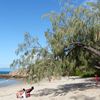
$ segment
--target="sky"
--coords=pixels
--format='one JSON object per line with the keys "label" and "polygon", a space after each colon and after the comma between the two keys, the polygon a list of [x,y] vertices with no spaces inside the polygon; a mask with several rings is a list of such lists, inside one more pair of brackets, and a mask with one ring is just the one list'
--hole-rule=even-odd
{"label": "sky", "polygon": [[[60,9],[60,5],[58,1],[59,0],[0,0],[0,68],[2,68],[9,67],[9,66],[13,60],[16,57],[15,52],[16,48],[17,50],[18,44],[23,42],[23,33],[28,32],[35,37],[38,37],[40,42],[43,46],[45,46],[46,40],[44,36],[44,32],[49,28],[51,27],[49,20],[45,18],[46,19],[42,19],[42,17],[43,15],[52,11],[58,12],[62,9]],[[92,0],[74,0],[75,3],[77,1],[77,4],[83,3],[87,1],[91,1]]]}

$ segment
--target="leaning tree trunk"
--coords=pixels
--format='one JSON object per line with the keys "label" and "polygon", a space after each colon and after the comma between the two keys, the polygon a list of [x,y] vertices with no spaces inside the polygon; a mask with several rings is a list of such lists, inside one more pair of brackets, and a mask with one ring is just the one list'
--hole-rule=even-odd
{"label": "leaning tree trunk", "polygon": [[[85,45],[81,43],[76,43],[75,45],[79,46],[85,49],[98,56],[99,58],[100,56],[100,51],[94,48],[87,45]],[[100,62],[99,60],[96,64],[95,68],[100,69]]]}
{"label": "leaning tree trunk", "polygon": [[[68,46],[66,51],[68,52],[67,56],[74,48],[79,47],[80,47],[87,50],[93,54],[99,57],[100,57],[100,51],[92,47],[79,42],[74,42],[69,45],[73,45],[71,46],[73,47],[69,46],[69,49]],[[100,69],[100,61],[98,61],[95,68]],[[65,47],[66,49],[66,46]],[[71,47],[71,48],[70,49],[70,47]]]}
{"label": "leaning tree trunk", "polygon": [[79,42],[74,42],[76,43],[72,43],[73,45],[81,47],[87,50],[96,55],[100,57],[100,51],[94,48],[84,44]]}

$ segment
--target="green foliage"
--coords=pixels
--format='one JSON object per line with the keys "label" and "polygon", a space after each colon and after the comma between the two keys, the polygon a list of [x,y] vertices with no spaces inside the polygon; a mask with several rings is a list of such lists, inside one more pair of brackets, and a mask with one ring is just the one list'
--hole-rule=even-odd
{"label": "green foliage", "polygon": [[[44,78],[48,78],[49,79],[53,76],[57,77],[61,76],[70,75],[79,75],[83,77],[91,76],[95,74],[97,72],[94,68],[100,60],[99,56],[97,56],[88,51],[85,50],[78,46],[76,46],[72,43],[77,43],[79,42],[83,44],[87,45],[90,47],[94,47],[96,51],[97,50],[100,51],[100,10],[98,5],[99,1],[97,3],[91,4],[91,10],[90,7],[86,8],[85,8],[82,6],[77,7],[73,9],[73,6],[67,8],[66,6],[64,10],[64,11],[58,14],[54,12],[48,14],[52,27],[53,28],[49,29],[45,32],[45,36],[47,40],[47,46],[45,47],[41,47],[40,43],[39,43],[37,38],[32,37],[29,33],[25,33],[24,38],[24,43],[20,44],[18,47],[17,52],[16,50],[17,55],[21,55],[19,57],[19,59],[12,61],[14,62],[10,65],[13,66],[21,66],[25,67],[29,70],[28,73],[29,76],[28,77],[29,80],[39,81]],[[94,8],[95,6],[95,10]]]}
{"label": "green foliage", "polygon": [[34,58],[37,53],[41,50],[41,48],[40,50],[41,46],[38,41],[38,39],[33,37],[28,33],[26,33],[28,32],[24,33],[24,42],[18,45],[18,47],[15,52],[18,57],[18,59],[13,60],[12,64],[9,66],[14,67],[21,67],[19,68],[24,67],[25,68],[26,67],[33,63],[34,63]]}
{"label": "green foliage", "polygon": [[95,76],[95,72],[93,71],[94,72],[91,71],[89,72],[85,72],[81,74],[81,77],[85,78],[90,77],[94,77]]}

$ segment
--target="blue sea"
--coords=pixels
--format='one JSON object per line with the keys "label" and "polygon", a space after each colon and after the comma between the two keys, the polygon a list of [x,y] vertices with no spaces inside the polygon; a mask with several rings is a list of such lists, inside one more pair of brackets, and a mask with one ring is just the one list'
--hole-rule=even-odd
{"label": "blue sea", "polygon": [[12,71],[12,69],[8,68],[0,68],[0,74],[10,74],[8,73]]}
{"label": "blue sea", "polygon": [[[9,68],[0,68],[0,74],[9,74],[10,71],[11,73],[11,69]],[[7,79],[4,79],[0,78],[0,85],[4,84],[6,81],[7,83]]]}
{"label": "blue sea", "polygon": [[[14,84],[20,82],[18,80],[14,79],[6,79],[0,78],[0,87],[3,87]],[[9,68],[0,68],[0,74],[7,74],[11,72],[13,70]]]}

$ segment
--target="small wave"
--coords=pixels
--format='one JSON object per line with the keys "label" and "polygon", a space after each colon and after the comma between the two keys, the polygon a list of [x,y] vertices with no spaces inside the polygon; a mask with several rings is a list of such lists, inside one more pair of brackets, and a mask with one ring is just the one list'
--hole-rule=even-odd
{"label": "small wave", "polygon": [[0,84],[4,83],[9,81],[10,80],[2,79],[0,80]]}
{"label": "small wave", "polygon": [[0,88],[2,87],[11,86],[9,85],[19,84],[23,82],[22,80],[10,79],[0,79]]}

